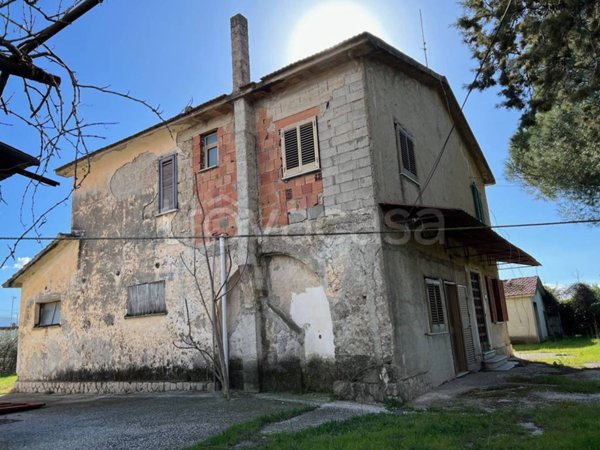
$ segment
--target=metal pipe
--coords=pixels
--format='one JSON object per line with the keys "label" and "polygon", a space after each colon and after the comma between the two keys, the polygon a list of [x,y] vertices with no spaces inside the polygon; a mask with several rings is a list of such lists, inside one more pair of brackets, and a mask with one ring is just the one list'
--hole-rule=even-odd
{"label": "metal pipe", "polygon": [[228,364],[229,360],[228,351],[228,340],[227,317],[227,290],[226,285],[227,281],[225,249],[225,245],[226,239],[225,235],[221,235],[219,239],[220,247],[220,256],[221,278],[221,304],[222,326],[222,335],[225,369],[228,374]]}

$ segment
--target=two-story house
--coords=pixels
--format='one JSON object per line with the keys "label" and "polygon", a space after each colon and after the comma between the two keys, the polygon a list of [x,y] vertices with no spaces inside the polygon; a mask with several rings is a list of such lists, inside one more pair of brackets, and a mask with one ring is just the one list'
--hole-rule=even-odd
{"label": "two-story house", "polygon": [[[207,286],[205,258],[200,258],[195,276],[188,270],[201,236],[226,235],[235,268],[230,274],[226,316],[229,365],[233,387],[249,389],[334,389],[339,396],[371,400],[393,397],[410,398],[467,371],[502,365],[511,350],[506,324],[506,309],[496,262],[538,265],[537,261],[490,230],[485,186],[495,183],[493,175],[446,79],[367,32],[251,82],[246,19],[239,15],[232,18],[233,91],[57,169],[57,175],[75,178],[80,187],[73,192],[72,233],[60,237],[4,285],[22,289],[17,389],[100,392],[140,389],[171,389],[191,389],[212,378],[200,353],[173,345],[188,331],[188,319],[198,342],[212,343],[209,312],[202,308],[195,283]],[[208,242],[209,261],[220,256],[217,243]]]}

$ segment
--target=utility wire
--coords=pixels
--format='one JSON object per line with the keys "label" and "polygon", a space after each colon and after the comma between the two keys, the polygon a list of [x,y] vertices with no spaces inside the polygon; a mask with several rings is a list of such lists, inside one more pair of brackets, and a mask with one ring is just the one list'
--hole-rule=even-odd
{"label": "utility wire", "polygon": [[[96,236],[61,235],[54,237],[24,237],[20,240],[35,241],[61,241],[78,240],[82,241],[121,240],[178,240],[201,239],[218,239],[219,235],[176,236]],[[282,234],[244,234],[227,236],[228,239],[251,238],[275,238],[308,237],[344,236],[353,235],[377,235],[396,234],[408,231],[404,229],[397,230],[376,230],[354,231],[322,232],[302,232]],[[519,228],[579,224],[587,224],[600,223],[600,218],[592,219],[548,222],[512,224],[508,224],[488,226],[483,225],[479,226],[423,228],[423,231],[456,231],[485,230],[507,228]],[[0,236],[0,241],[5,241],[19,239],[16,237],[4,236]]]}
{"label": "utility wire", "polygon": [[[496,42],[499,32],[502,27],[507,16],[513,0],[508,0],[506,8],[494,33],[492,41],[487,49],[486,53],[480,64],[473,81],[469,87],[467,94],[461,105],[460,109],[462,112],[474,88],[474,84],[482,73],[484,65],[488,58]],[[420,191],[418,196],[413,205],[413,209],[418,204],[432,179],[439,165],[456,127],[456,123],[453,119],[452,126],[432,167]]]}

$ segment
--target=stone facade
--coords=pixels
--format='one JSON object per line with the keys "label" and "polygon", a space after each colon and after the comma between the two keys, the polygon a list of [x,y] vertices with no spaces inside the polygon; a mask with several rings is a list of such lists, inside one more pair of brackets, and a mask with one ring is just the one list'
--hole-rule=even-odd
{"label": "stone facade", "polygon": [[[429,333],[430,316],[424,281],[428,276],[467,288],[471,271],[497,277],[496,263],[436,244],[395,244],[387,240],[381,203],[411,203],[420,185],[401,176],[399,153],[394,130],[395,121],[410,129],[418,148],[417,166],[423,174],[453,117],[445,106],[438,87],[421,79],[434,76],[414,64],[407,70],[381,57],[381,41],[366,35],[266,77],[259,84],[248,84],[245,72],[234,75],[234,93],[172,119],[170,129],[156,127],[115,146],[97,152],[90,159],[90,168],[84,160],[60,168],[59,175],[76,176],[83,182],[73,197],[73,229],[82,231],[84,240],[59,244],[10,280],[10,285],[22,287],[18,389],[81,392],[120,389],[207,388],[212,375],[200,354],[176,345],[190,328],[196,340],[209,346],[212,341],[209,313],[204,309],[196,286],[209,286],[206,263],[220,258],[215,241],[209,241],[204,255],[201,236],[226,234],[231,249],[233,265],[228,282],[227,317],[230,373],[233,387],[251,390],[327,391],[342,397],[378,402],[390,396],[408,399],[454,377],[458,371],[450,333]],[[464,130],[456,134],[423,202],[473,212],[468,192],[473,181],[481,187],[485,206],[484,184],[494,181],[479,150]],[[283,176],[281,130],[312,117],[316,121],[319,167],[288,179]],[[137,284],[164,282],[166,314],[130,318],[127,313],[128,288]],[[178,209],[164,213],[158,213],[158,164],[162,157],[177,155]],[[63,310],[60,327],[37,327],[36,306],[50,298],[60,299]],[[216,130],[218,134],[219,166],[203,169],[201,137]],[[511,351],[505,324],[487,323],[488,347],[504,352]],[[243,29],[248,25],[238,17],[234,22],[234,66],[246,70]],[[147,236],[153,239],[88,240],[84,237]],[[475,365],[481,360],[483,348],[478,346]],[[467,307],[474,313],[471,291]]]}

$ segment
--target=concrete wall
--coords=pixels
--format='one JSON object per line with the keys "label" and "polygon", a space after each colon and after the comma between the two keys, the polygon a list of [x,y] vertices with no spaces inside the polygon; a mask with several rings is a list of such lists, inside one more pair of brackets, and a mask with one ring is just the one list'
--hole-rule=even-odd
{"label": "concrete wall", "polygon": [[[381,62],[373,60],[366,60],[366,81],[368,92],[368,103],[374,160],[375,183],[377,200],[381,202],[412,204],[417,198],[452,126],[452,122],[444,100],[437,91]],[[418,204],[462,209],[475,217],[475,209],[470,186],[474,181],[480,189],[488,224],[489,220],[485,191],[481,174],[456,129],[448,144],[434,176]],[[413,137],[417,170],[417,182],[401,174],[401,161],[396,143],[395,124],[396,122]]]}
{"label": "concrete wall", "polygon": [[[508,329],[510,337],[513,342],[539,343],[548,338],[548,333],[546,321],[544,313],[545,309],[540,293],[537,291],[533,296],[507,297],[507,305],[509,318],[508,325]],[[536,319],[534,305],[537,305],[537,312],[538,316]]]}

